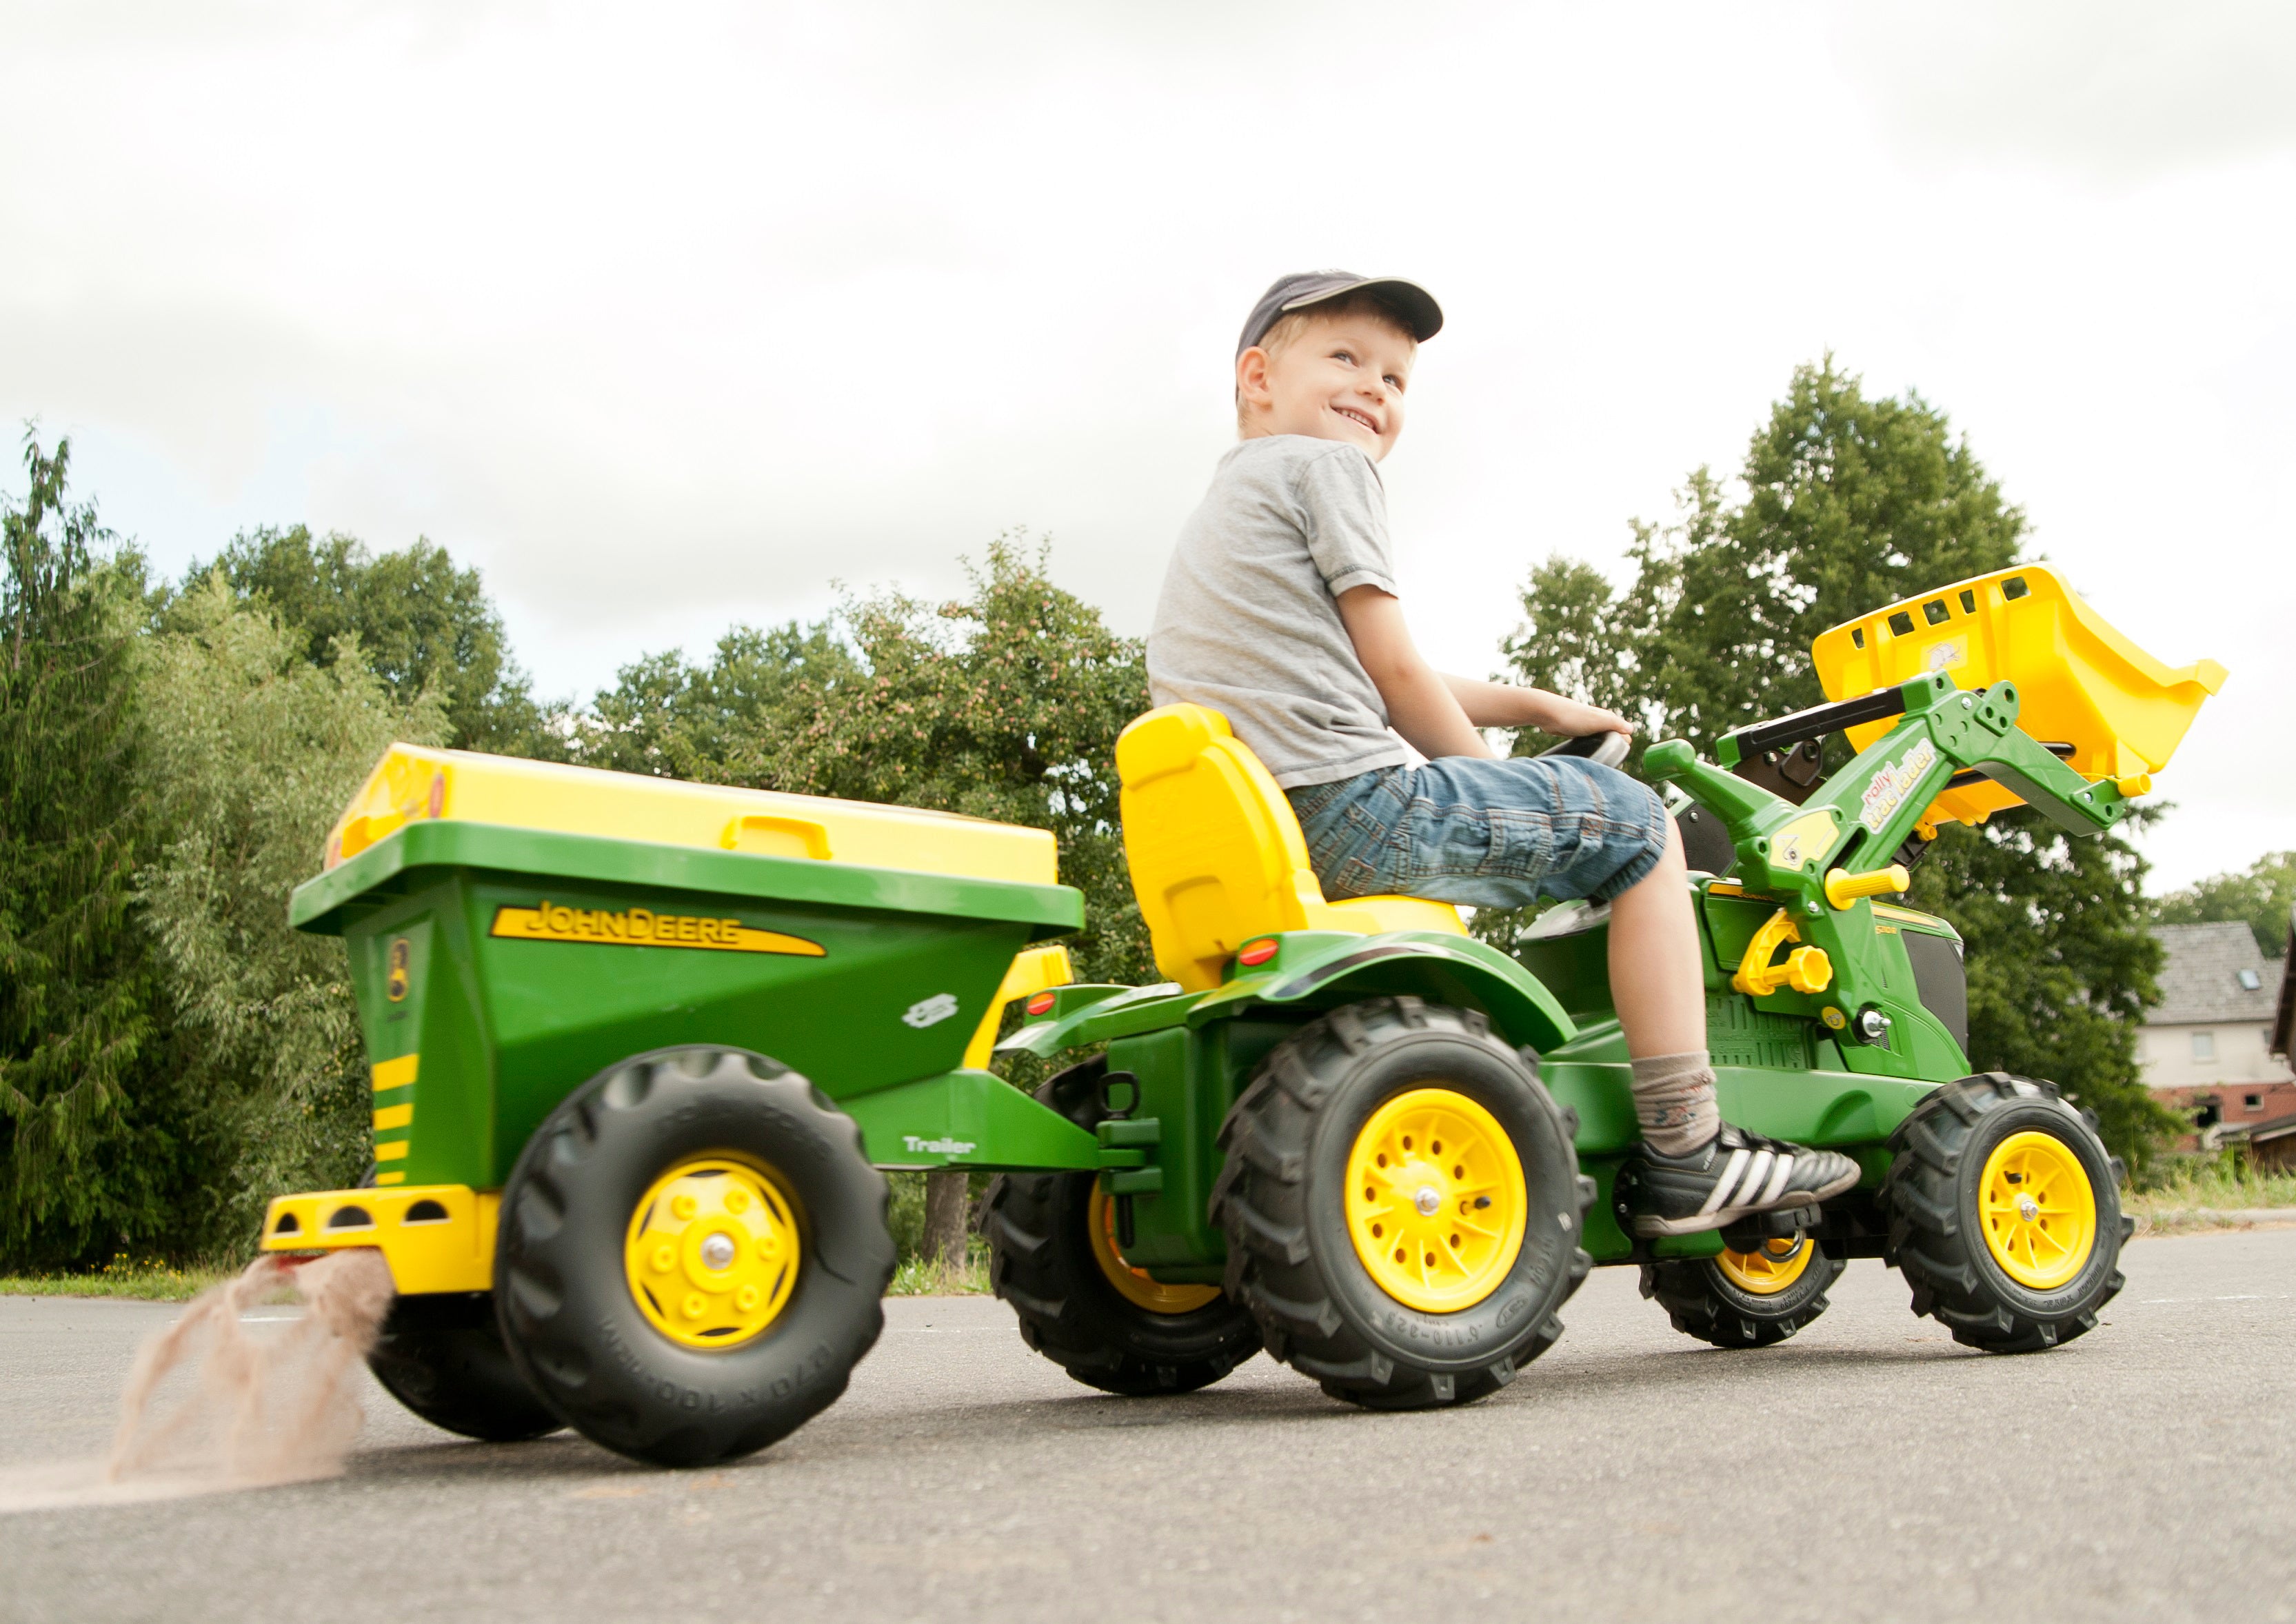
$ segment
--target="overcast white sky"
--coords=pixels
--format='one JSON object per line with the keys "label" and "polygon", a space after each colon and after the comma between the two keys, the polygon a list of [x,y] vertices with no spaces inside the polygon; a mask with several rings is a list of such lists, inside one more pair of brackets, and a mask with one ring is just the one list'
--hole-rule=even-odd
{"label": "overcast white sky", "polygon": [[1231,435],[1228,362],[1243,310],[1277,272],[1332,264],[1422,279],[1449,313],[1417,370],[1412,428],[1385,469],[1414,627],[1445,666],[1488,670],[1530,563],[1559,550],[1617,569],[1632,515],[1661,518],[1693,466],[1731,470],[1793,366],[1830,349],[1877,394],[1915,388],[1950,414],[2079,590],[2170,664],[2210,655],[2234,672],[2159,786],[2180,808],[2147,845],[2168,886],[2296,844],[2296,8],[2283,4],[1576,6],[1210,3],[737,5],[0,4],[0,416],[73,437],[78,488],[171,574],[248,526],[305,522],[390,549],[424,534],[483,570],[542,692],[587,694],[642,652],[707,647],[731,621],[820,613],[836,580],[953,589],[959,556],[1013,525],[1052,535],[1054,574],[1128,632],[1143,631],[1171,538]]}

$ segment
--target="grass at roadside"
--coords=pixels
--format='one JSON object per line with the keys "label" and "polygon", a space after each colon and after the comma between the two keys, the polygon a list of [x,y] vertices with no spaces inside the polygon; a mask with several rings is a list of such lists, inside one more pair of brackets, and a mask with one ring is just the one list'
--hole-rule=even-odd
{"label": "grass at roadside", "polygon": [[987,1294],[990,1290],[986,1244],[975,1237],[970,1254],[964,1264],[951,1269],[916,1256],[902,1259],[886,1294],[890,1296]]}
{"label": "grass at roadside", "polygon": [[2123,1191],[2123,1210],[2144,1220],[2148,1233],[2185,1233],[2239,1226],[2235,1221],[2220,1214],[2272,1210],[2296,1211],[2296,1174],[2256,1173],[2239,1170],[2224,1161],[2186,1162],[2136,1190]]}
{"label": "grass at roadside", "polygon": [[0,1275],[0,1295],[16,1295],[125,1299],[166,1301],[186,1300],[237,1270],[194,1265],[180,1266],[152,1260],[135,1262],[123,1257],[99,1269],[81,1272],[32,1275]]}

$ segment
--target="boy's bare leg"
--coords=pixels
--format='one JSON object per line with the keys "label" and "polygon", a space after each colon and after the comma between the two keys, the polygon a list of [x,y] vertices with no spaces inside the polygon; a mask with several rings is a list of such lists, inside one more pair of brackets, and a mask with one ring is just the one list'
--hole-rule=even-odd
{"label": "boy's bare leg", "polygon": [[1680,833],[1671,818],[1666,818],[1667,844],[1659,862],[1640,882],[1612,902],[1608,948],[1611,987],[1631,1060],[1636,1111],[1646,1145],[1660,1154],[1679,1157],[1700,1152],[1714,1139],[1720,1127],[1706,1034],[1702,952],[1693,913]]}
{"label": "boy's bare leg", "polygon": [[1666,851],[1648,875],[1612,902],[1608,947],[1611,990],[1632,1059],[1702,1053],[1707,1047],[1702,953],[1687,884],[1686,861],[1678,829],[1669,817]]}
{"label": "boy's bare leg", "polygon": [[1837,1152],[1806,1148],[1748,1134],[1720,1122],[1705,1028],[1703,952],[1693,915],[1679,832],[1669,817],[1667,850],[1650,874],[1612,903],[1609,944],[1611,989],[1628,1045],[1636,1110],[1644,1139],[1643,1195],[1635,1227],[1642,1234],[1681,1234],[1718,1227],[1755,1212],[1814,1205],[1852,1186],[1858,1178],[1857,1164]]}

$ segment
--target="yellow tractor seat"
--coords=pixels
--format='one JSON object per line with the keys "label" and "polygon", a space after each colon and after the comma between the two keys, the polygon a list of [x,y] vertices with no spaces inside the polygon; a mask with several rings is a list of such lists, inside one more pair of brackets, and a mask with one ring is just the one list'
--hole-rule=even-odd
{"label": "yellow tractor seat", "polygon": [[1309,930],[1374,934],[1406,930],[1465,934],[1456,910],[1448,904],[1398,895],[1325,901],[1311,866],[1302,834],[1286,796],[1250,749],[1234,737],[1226,718],[1202,706],[1176,703],[1135,718],[1120,735],[1116,749],[1128,865],[1161,973],[1192,991],[1217,987],[1238,948],[1257,936]]}

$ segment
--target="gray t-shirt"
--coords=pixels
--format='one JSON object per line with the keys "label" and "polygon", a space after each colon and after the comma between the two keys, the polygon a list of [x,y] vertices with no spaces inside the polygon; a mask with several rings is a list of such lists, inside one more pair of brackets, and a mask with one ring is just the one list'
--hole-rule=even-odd
{"label": "gray t-shirt", "polygon": [[1282,434],[1243,440],[1223,456],[1203,501],[1185,523],[1165,578],[1145,652],[1152,696],[1157,705],[1192,701],[1220,712],[1285,789],[1332,782],[1410,759],[1403,743],[1388,730],[1388,709],[1359,660],[1338,611],[1337,595],[1362,584],[1396,594],[1382,486],[1371,458],[1353,443]]}

